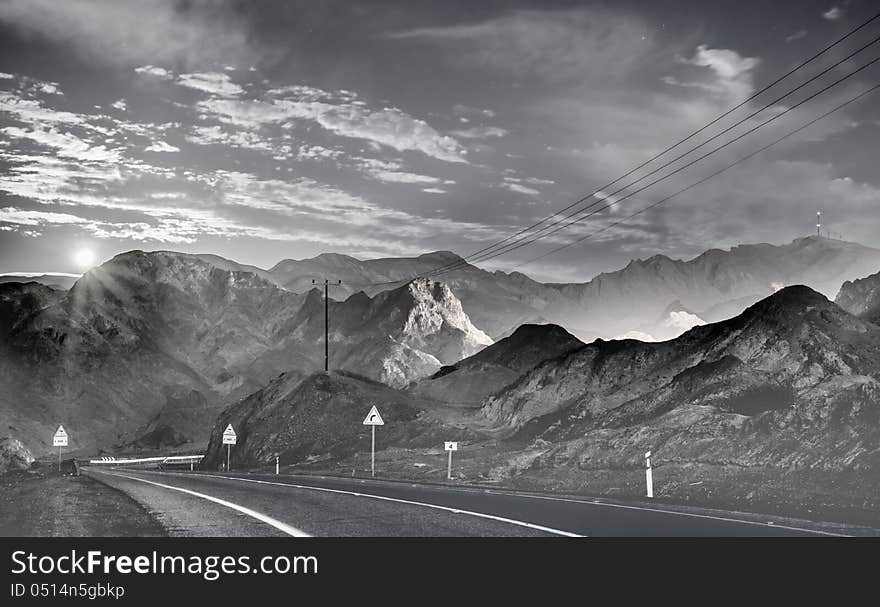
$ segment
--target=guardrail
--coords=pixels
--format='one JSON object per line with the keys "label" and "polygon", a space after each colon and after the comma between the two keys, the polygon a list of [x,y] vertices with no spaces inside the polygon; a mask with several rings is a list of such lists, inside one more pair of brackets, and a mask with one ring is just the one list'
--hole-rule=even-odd
{"label": "guardrail", "polygon": [[119,458],[112,456],[103,456],[99,458],[94,458],[87,461],[88,465],[103,466],[128,466],[165,468],[172,467],[188,466],[191,468],[200,463],[204,456],[202,455],[185,455],[181,456],[161,456],[138,458],[125,457]]}

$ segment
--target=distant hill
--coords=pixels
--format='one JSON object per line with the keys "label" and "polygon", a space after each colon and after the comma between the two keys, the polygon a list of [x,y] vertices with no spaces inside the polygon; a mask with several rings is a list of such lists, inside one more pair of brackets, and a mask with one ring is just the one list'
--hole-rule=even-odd
{"label": "distant hill", "polygon": [[0,275],[0,284],[11,283],[19,283],[34,282],[42,284],[58,290],[66,290],[73,286],[80,276],[61,274],[18,274],[14,275]]}
{"label": "distant hill", "polygon": [[682,333],[664,326],[670,317],[663,312],[674,302],[704,321],[713,322],[734,316],[749,306],[785,286],[804,284],[830,298],[835,296],[844,282],[875,272],[880,268],[880,250],[854,243],[814,236],[795,240],[788,245],[754,244],[737,246],[728,251],[712,249],[689,261],[675,260],[663,255],[633,261],[620,271],[601,274],[587,283],[554,285],[572,305],[566,310],[557,310],[547,316],[555,321],[561,314],[569,316],[563,326],[578,326],[608,339],[637,329],[658,339],[668,339]]}

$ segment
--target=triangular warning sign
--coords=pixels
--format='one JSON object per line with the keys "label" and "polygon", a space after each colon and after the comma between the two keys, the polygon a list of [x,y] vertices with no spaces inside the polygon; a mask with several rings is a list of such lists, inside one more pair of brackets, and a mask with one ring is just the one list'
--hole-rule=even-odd
{"label": "triangular warning sign", "polygon": [[384,425],[384,422],[376,406],[374,405],[369,412],[363,422],[363,425],[367,425],[378,426]]}
{"label": "triangular warning sign", "polygon": [[235,432],[232,425],[230,424],[229,424],[222,434],[225,436],[235,436]]}
{"label": "triangular warning sign", "polygon": [[61,424],[55,434],[55,437],[68,437],[67,433]]}

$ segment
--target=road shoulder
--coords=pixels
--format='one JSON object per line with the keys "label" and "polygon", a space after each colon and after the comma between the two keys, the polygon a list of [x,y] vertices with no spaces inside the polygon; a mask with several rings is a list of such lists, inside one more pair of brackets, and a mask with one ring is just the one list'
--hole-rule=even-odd
{"label": "road shoulder", "polygon": [[167,535],[166,529],[137,502],[118,490],[85,476],[63,475],[45,468],[0,475],[0,537],[161,537]]}

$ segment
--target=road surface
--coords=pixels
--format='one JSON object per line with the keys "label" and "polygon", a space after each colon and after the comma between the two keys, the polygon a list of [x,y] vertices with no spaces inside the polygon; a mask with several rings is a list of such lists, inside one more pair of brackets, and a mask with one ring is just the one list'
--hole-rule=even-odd
{"label": "road surface", "polygon": [[87,467],[82,472],[130,495],[153,513],[172,535],[237,537],[272,536],[612,536],[785,536],[826,535],[822,530],[804,528],[795,523],[743,518],[718,512],[676,512],[659,505],[628,504],[577,497],[552,496],[472,488],[329,477],[203,473],[181,473]]}

